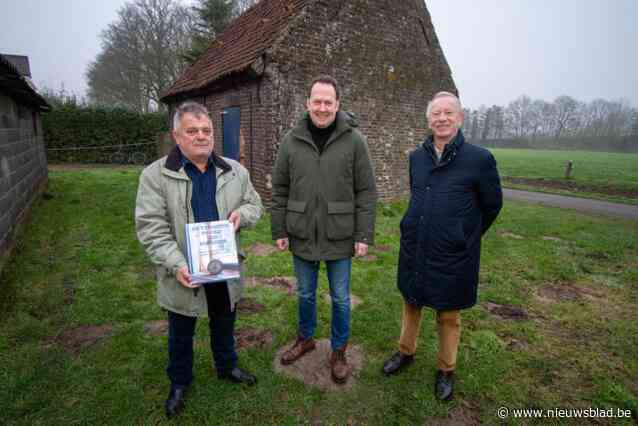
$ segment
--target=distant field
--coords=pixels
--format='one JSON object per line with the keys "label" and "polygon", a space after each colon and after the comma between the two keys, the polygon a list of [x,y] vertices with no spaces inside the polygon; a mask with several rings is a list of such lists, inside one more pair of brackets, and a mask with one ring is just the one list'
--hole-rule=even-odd
{"label": "distant field", "polygon": [[[584,196],[593,196],[597,198],[605,198],[634,203],[638,203],[638,154],[604,153],[600,152],[532,150],[502,149],[491,149],[497,160],[500,174],[508,186],[530,186],[553,192],[568,193]],[[574,163],[570,180],[564,179],[565,165],[570,159]]]}

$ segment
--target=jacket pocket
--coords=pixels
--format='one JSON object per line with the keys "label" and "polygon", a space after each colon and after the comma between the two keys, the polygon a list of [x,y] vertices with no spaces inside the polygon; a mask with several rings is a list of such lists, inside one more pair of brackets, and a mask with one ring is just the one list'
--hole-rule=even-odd
{"label": "jacket pocket", "polygon": [[340,240],[352,238],[354,233],[354,202],[328,202],[328,212],[326,232],[328,240]]}
{"label": "jacket pocket", "polygon": [[465,251],[467,248],[467,242],[464,234],[462,221],[457,219],[451,219],[441,224],[441,225],[436,232],[438,245],[436,244],[438,250],[441,255],[446,256],[455,253],[459,253]]}
{"label": "jacket pocket", "polygon": [[309,234],[309,223],[308,216],[306,213],[307,202],[303,201],[288,200],[286,212],[286,230],[289,235],[301,239],[307,239]]}

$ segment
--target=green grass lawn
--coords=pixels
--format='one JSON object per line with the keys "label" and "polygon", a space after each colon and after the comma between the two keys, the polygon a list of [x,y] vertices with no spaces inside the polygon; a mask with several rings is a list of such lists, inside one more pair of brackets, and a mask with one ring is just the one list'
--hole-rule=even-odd
{"label": "green grass lawn", "polygon": [[[447,418],[491,424],[499,423],[497,408],[608,408],[633,410],[633,419],[613,420],[608,424],[634,424],[638,407],[638,223],[586,216],[561,210],[508,202],[496,223],[484,238],[479,305],[464,312],[455,401],[438,403],[432,393],[436,360],[436,341],[431,311],[425,315],[417,358],[405,373],[387,379],[379,373],[384,359],[396,350],[400,326],[401,297],[395,284],[399,221],[406,203],[379,205],[376,244],[389,245],[390,251],[372,251],[379,258],[371,262],[354,261],[352,291],[364,301],[352,313],[352,341],[365,351],[364,365],[355,386],[349,392],[331,393],[320,391],[272,371],[274,352],[296,336],[296,299],[269,287],[248,288],[246,294],[267,307],[261,314],[239,316],[237,326],[271,330],[275,341],[270,349],[241,349],[240,365],[258,374],[259,384],[252,388],[223,383],[214,376],[205,321],[198,324],[195,354],[195,380],[180,424],[427,424]],[[133,210],[139,169],[50,172],[49,198],[38,201],[26,230],[1,278],[0,307],[0,424],[47,425],[70,424],[165,424],[163,405],[169,386],[165,373],[167,337],[146,334],[145,323],[166,318],[156,304],[153,272],[133,232]],[[112,325],[112,336],[73,355],[52,340],[65,331],[80,325]],[[290,254],[279,253],[263,257],[249,256],[246,275],[264,277],[292,274]],[[243,244],[270,243],[268,217],[264,217],[255,229],[242,234]],[[330,306],[319,296],[318,338],[329,337]],[[515,319],[502,318],[488,312],[489,303],[512,306],[525,311]],[[512,424],[544,424],[548,421],[509,418]],[[565,424],[582,424],[584,419],[562,419]],[[326,293],[327,281],[321,276],[320,293]]]}
{"label": "green grass lawn", "polygon": [[[638,191],[638,154],[628,154],[597,152],[508,149],[491,149],[498,163],[499,171],[506,183],[508,178],[522,178],[543,179],[548,181],[569,182],[580,187],[577,191],[553,189],[548,185],[541,189],[546,191],[613,200],[638,204],[638,196],[629,197],[621,194],[609,194],[610,187],[620,191]],[[565,165],[570,159],[573,163],[572,177],[568,180],[564,179]],[[537,185],[524,189],[539,189]],[[507,186],[524,187],[524,185],[511,185]]]}

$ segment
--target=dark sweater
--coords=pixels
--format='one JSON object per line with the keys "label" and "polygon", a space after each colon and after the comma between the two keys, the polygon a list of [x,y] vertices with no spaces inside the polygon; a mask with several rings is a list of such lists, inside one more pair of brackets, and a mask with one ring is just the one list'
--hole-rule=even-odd
{"label": "dark sweater", "polygon": [[310,131],[313,141],[317,148],[320,154],[322,153],[326,143],[336,128],[337,120],[335,119],[328,127],[324,128],[319,128],[315,126],[311,119],[308,119],[308,130]]}

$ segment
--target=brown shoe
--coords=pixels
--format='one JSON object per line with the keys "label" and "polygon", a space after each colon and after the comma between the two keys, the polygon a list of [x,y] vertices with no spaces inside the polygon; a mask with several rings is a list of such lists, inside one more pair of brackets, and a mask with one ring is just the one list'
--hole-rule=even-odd
{"label": "brown shoe", "polygon": [[280,360],[283,365],[287,365],[291,364],[301,357],[306,353],[315,349],[315,342],[313,338],[304,339],[303,337],[299,336],[293,346],[282,354]]}
{"label": "brown shoe", "polygon": [[350,368],[347,362],[346,353],[346,346],[333,351],[331,355],[330,360],[331,374],[334,381],[339,384],[342,384],[346,382],[350,374]]}

